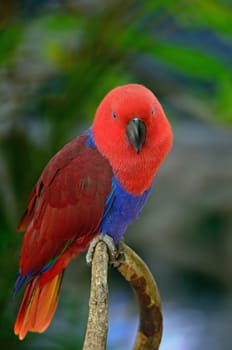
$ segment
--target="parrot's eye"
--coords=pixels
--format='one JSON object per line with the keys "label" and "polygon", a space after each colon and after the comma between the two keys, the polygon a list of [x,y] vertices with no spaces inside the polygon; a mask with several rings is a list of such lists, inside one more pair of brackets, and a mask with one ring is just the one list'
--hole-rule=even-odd
{"label": "parrot's eye", "polygon": [[113,119],[117,119],[117,116],[115,112],[113,111],[112,110],[112,115]]}
{"label": "parrot's eye", "polygon": [[152,116],[154,116],[155,112],[155,108],[156,107],[152,106],[151,113]]}

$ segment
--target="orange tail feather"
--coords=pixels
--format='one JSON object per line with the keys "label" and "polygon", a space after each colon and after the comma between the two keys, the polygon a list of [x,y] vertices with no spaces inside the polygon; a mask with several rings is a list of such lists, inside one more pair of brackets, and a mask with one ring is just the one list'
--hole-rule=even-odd
{"label": "orange tail feather", "polygon": [[63,271],[45,284],[40,285],[40,277],[36,278],[27,285],[24,295],[17,317],[14,328],[14,333],[19,336],[20,341],[24,339],[28,331],[37,332],[41,333],[46,330],[50,323],[52,319],[57,306],[60,287],[61,286]]}

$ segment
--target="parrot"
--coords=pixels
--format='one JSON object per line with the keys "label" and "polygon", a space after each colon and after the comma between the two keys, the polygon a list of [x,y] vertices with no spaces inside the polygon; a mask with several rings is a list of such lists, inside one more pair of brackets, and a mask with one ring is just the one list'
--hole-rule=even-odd
{"label": "parrot", "polygon": [[14,333],[20,340],[24,339],[28,332],[44,332],[50,324],[56,310],[64,271],[71,260],[82,252],[87,251],[92,241],[97,237],[111,237],[115,245],[118,245],[128,227],[139,215],[146,201],[150,194],[157,171],[171,149],[173,141],[173,135],[172,128],[159,101],[153,92],[143,85],[134,83],[118,86],[107,93],[97,108],[91,126],[85,131],[65,145],[48,163],[42,172],[28,199],[28,206],[17,228],[18,232],[24,232],[23,242],[21,247],[19,268],[14,287],[14,296],[23,288],[24,293],[14,326]]}

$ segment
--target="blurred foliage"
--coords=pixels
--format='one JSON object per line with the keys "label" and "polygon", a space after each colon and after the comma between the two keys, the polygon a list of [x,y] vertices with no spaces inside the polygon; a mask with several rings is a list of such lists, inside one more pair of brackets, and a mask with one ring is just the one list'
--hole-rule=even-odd
{"label": "blurred foliage", "polygon": [[0,278],[0,304],[2,311],[1,321],[5,323],[1,341],[8,347],[16,344],[11,331],[15,309],[10,308],[12,288],[18,259],[20,240],[15,233],[17,222],[24,209],[29,192],[49,158],[67,141],[90,124],[97,105],[106,92],[117,85],[136,81],[147,85],[158,95],[172,119],[177,122],[181,117],[202,119],[208,123],[230,126],[232,122],[231,106],[232,88],[232,2],[224,0],[166,1],[138,1],[102,0],[98,1],[52,0],[43,1],[29,0],[12,0],[0,5],[0,192],[0,230],[1,234],[0,247],[2,271],[7,272]]}

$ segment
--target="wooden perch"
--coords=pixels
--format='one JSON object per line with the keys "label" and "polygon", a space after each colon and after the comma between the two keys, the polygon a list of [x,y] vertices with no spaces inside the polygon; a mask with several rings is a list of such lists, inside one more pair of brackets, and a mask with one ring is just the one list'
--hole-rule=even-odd
{"label": "wooden perch", "polygon": [[[158,288],[149,269],[140,257],[130,248],[125,243],[121,243],[120,248],[119,257],[115,260],[113,264],[121,274],[131,285],[137,297],[139,308],[140,322],[133,350],[158,350],[162,335],[162,315],[160,298]],[[89,304],[89,314],[87,328],[83,350],[102,350],[106,349],[107,334],[108,328],[108,292],[107,275],[109,258],[106,244],[101,241],[97,244],[94,254],[92,264],[91,290]]]}
{"label": "wooden perch", "polygon": [[109,257],[107,247],[103,241],[99,241],[96,246],[93,257],[92,264],[91,289],[90,293],[89,306],[89,313],[87,327],[83,349],[84,350],[102,350],[106,348],[107,335],[108,329],[108,281],[107,283],[108,269]]}
{"label": "wooden perch", "polygon": [[125,279],[129,282],[137,297],[139,308],[140,321],[135,343],[133,350],[158,350],[161,341],[162,333],[162,316],[160,296],[156,283],[150,271],[144,262],[131,248],[124,243],[122,245],[124,259],[123,263],[115,261],[114,265]]}

